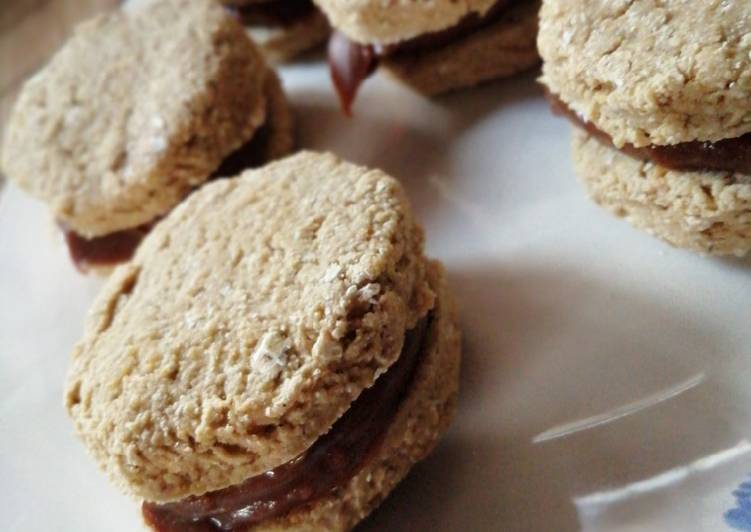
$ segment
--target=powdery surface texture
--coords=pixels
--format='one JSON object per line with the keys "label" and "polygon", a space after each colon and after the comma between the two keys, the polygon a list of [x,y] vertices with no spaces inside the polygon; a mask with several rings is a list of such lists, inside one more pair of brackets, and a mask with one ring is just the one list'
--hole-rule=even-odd
{"label": "powdery surface texture", "polygon": [[617,147],[629,142],[637,146],[674,144],[696,140],[711,141],[737,137],[751,130],[751,5],[747,0],[708,0],[699,2],[688,0],[551,0],[544,2],[540,17],[539,49],[544,61],[542,81],[570,107],[612,137]]}
{"label": "powdery surface texture", "polygon": [[288,461],[307,449],[399,355],[406,332],[433,307],[435,296],[427,281],[422,232],[414,222],[402,187],[384,173],[348,164],[332,156],[304,152],[233,179],[211,183],[189,197],[147,236],[132,262],[115,269],[91,309],[82,339],[73,352],[65,400],[78,432],[99,464],[126,490],[147,500],[168,501],[227,487]]}
{"label": "powdery surface texture", "polygon": [[263,83],[267,66],[241,26],[216,3],[209,0],[165,0],[149,3],[140,8],[100,16],[79,26],[72,37],[46,67],[25,84],[9,121],[2,156],[3,171],[23,189],[48,203],[57,218],[85,237],[98,236],[151,221],[179,202],[191,188],[205,181],[226,155],[246,142],[264,119]]}

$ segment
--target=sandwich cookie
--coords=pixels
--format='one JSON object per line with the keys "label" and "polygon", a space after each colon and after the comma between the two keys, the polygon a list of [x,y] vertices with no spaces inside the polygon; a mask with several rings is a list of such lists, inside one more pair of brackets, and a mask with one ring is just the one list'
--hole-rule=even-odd
{"label": "sandwich cookie", "polygon": [[146,231],[193,190],[217,174],[228,157],[234,161],[231,174],[236,174],[238,164],[259,165],[292,149],[292,119],[280,84],[240,24],[212,0],[162,0],[95,18],[79,26],[72,37],[50,62],[24,85],[8,123],[2,153],[2,169],[20,188],[47,203],[66,235],[73,260],[82,270],[105,268],[130,257]]}
{"label": "sandwich cookie", "polygon": [[252,38],[260,48],[267,60],[273,63],[279,63],[291,60],[302,53],[324,44],[330,33],[330,27],[325,17],[315,6],[311,0],[221,0],[238,18],[246,27]]}
{"label": "sandwich cookie", "polygon": [[751,3],[729,0],[718,6],[716,2],[700,3],[672,0],[656,4],[650,0],[620,1],[592,0],[546,0],[540,15],[539,49],[544,60],[542,82],[546,86],[554,109],[579,127],[572,143],[577,172],[592,198],[608,210],[672,244],[706,254],[745,255],[751,248]]}
{"label": "sandwich cookie", "polygon": [[83,337],[74,350],[66,386],[66,406],[79,435],[104,471],[123,489],[145,501],[142,510],[146,522],[156,531],[255,530],[348,530],[374,509],[417,461],[428,455],[455,412],[461,346],[454,309],[440,265],[423,256],[423,233],[415,222],[401,185],[382,172],[352,165],[329,155],[304,152],[234,178],[207,184],[174,209],[144,240],[132,260],[118,267],[107,281],[88,316]]}
{"label": "sandwich cookie", "polygon": [[332,79],[339,95],[343,108],[348,114],[360,84],[380,65],[399,79],[425,95],[435,95],[475,85],[488,80],[510,76],[533,67],[540,62],[536,47],[538,0],[474,0],[459,2],[449,0],[393,2],[387,8],[380,0],[315,0],[335,29],[329,44],[329,61]]}

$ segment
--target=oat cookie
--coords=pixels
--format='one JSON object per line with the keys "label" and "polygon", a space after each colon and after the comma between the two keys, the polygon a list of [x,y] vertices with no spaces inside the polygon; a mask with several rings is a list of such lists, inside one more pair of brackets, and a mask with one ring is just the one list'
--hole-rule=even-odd
{"label": "oat cookie", "polygon": [[173,501],[238,484],[300,456],[343,415],[363,390],[384,379],[400,355],[407,332],[429,320],[414,378],[374,457],[332,497],[325,497],[264,525],[294,528],[330,520],[332,528],[347,528],[368,513],[414,463],[427,453],[450,419],[456,393],[459,349],[454,310],[444,284],[442,268],[423,257],[423,234],[416,224],[400,184],[383,173],[346,163],[330,155],[304,152],[235,178],[213,182],[190,196],[148,235],[132,261],[115,269],[90,312],[82,339],[75,348],[66,388],[66,404],[78,432],[97,461],[122,488],[149,501]]}
{"label": "oat cookie", "polygon": [[751,3],[745,0],[717,0],[697,2],[684,0],[545,0],[540,15],[539,49],[544,61],[542,82],[574,110],[612,137],[616,147],[628,143],[638,146],[675,144],[697,140],[712,141],[737,137],[751,130]]}
{"label": "oat cookie", "polygon": [[98,236],[147,223],[168,211],[194,187],[204,182],[225,156],[248,141],[266,117],[263,90],[266,68],[263,59],[246,35],[244,29],[217,4],[209,0],[161,0],[144,6],[101,16],[79,26],[70,40],[37,75],[27,82],[10,117],[2,153],[2,168],[20,187],[49,204],[54,216],[84,237]]}
{"label": "oat cookie", "polygon": [[386,5],[376,0],[365,0],[345,3],[338,0],[317,0],[320,6],[328,16],[334,30],[328,46],[328,59],[333,83],[345,114],[351,114],[352,104],[362,83],[381,65],[398,78],[426,95],[434,95],[475,85],[482,82],[513,75],[539,64],[539,58],[536,48],[537,16],[540,0],[473,0],[460,2],[441,0],[425,2],[409,0]]}

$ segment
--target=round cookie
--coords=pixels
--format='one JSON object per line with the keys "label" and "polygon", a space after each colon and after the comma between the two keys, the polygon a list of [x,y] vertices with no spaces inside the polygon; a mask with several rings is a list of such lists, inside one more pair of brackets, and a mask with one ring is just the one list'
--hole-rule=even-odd
{"label": "round cookie", "polygon": [[381,0],[313,0],[326,15],[332,26],[341,31],[352,40],[364,44],[390,44],[409,39],[430,32],[439,31],[457,24],[463,18],[474,14],[483,16],[498,0],[432,0],[428,2],[420,0],[404,0],[397,2],[390,2],[387,8]]}
{"label": "round cookie", "polygon": [[254,528],[260,532],[307,530],[349,531],[383,501],[388,494],[406,475],[412,466],[429,454],[452,420],[456,407],[460,363],[461,343],[455,307],[447,288],[444,271],[439,263],[433,262],[428,265],[429,281],[437,296],[421,365],[408,394],[395,416],[377,451],[351,481],[329,497],[295,511],[286,516]]}
{"label": "round cookie", "polygon": [[544,61],[542,82],[571,108],[613,138],[614,144],[619,147],[628,142],[638,147],[650,145],[669,145],[698,140],[711,142],[740,136],[751,131],[751,4],[742,0],[718,2],[689,2],[682,0],[546,0],[541,11],[538,45]]}
{"label": "round cookie", "polygon": [[538,65],[540,61],[536,46],[537,24],[537,15],[540,5],[539,0],[521,2],[505,11],[499,19],[449,44],[431,49],[385,57],[382,64],[389,73],[426,95],[435,95],[475,85],[485,81],[510,76]]}
{"label": "round cookie", "polygon": [[401,185],[380,171],[355,166],[328,155],[304,152],[233,179],[213,182],[198,190],[153,229],[130,262],[117,268],[104,286],[87,319],[83,337],[74,350],[66,388],[66,404],[78,432],[102,468],[125,490],[151,501],[172,501],[236,484],[286,462],[304,452],[399,355],[405,335],[435,306],[435,291],[430,285],[421,229],[415,224]]}
{"label": "round cookie", "polygon": [[617,216],[625,218],[633,225],[663,239],[673,245],[706,254],[744,256],[751,248],[751,176],[718,172],[687,172],[670,170],[623,154],[617,150],[604,144],[581,130],[575,129],[573,141],[573,155],[578,175],[593,200]]}
{"label": "round cookie", "polygon": [[49,204],[57,219],[84,237],[98,236],[150,222],[177,204],[189,190],[202,183],[228,154],[248,141],[265,119],[263,84],[267,67],[240,24],[212,0],[165,0],[102,16],[80,25],[62,50],[24,86],[8,123],[2,157],[3,170],[23,189]]}

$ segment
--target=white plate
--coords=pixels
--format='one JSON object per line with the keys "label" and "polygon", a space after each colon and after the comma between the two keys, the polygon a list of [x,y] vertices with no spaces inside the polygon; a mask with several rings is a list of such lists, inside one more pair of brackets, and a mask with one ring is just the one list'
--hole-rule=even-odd
{"label": "white plate", "polygon": [[[341,117],[322,63],[287,67],[283,77],[300,119],[303,147],[330,150],[356,162],[381,167],[402,180],[427,231],[429,254],[444,260],[462,309],[465,347],[460,408],[453,427],[431,458],[420,464],[364,526],[362,530],[720,530],[729,526],[723,515],[738,504],[732,492],[751,472],[751,287],[748,264],[735,260],[712,260],[671,248],[610,217],[586,200],[571,171],[568,123],[550,115],[532,74],[433,101],[425,100],[379,75],[363,88],[352,120]],[[78,275],[68,262],[63,245],[43,207],[9,185],[0,201],[0,490],[5,531],[129,531],[141,528],[138,504],[114,490],[74,438],[62,406],[62,383],[69,353],[99,282]],[[744,503],[729,517],[751,529],[749,504]]]}

